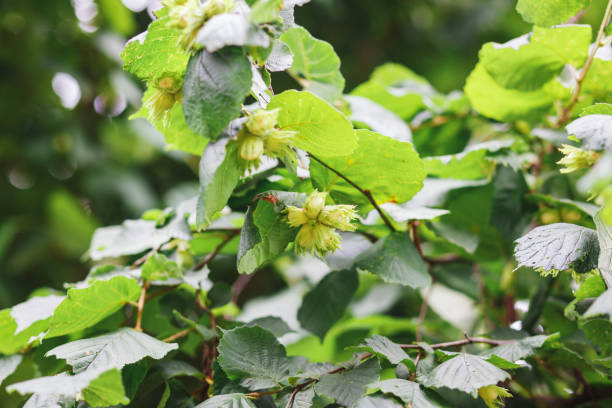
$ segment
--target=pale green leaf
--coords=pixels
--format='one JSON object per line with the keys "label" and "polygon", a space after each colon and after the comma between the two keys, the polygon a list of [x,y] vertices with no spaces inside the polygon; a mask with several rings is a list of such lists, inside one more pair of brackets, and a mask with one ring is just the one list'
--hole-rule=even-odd
{"label": "pale green leaf", "polygon": [[592,0],[518,0],[516,7],[517,12],[522,16],[525,21],[541,26],[550,26],[563,23],[568,20],[590,4]]}
{"label": "pale green leaf", "polygon": [[164,281],[168,279],[175,278],[179,279],[183,277],[183,273],[175,261],[170,260],[164,255],[160,253],[155,253],[148,258],[142,267],[141,274],[142,279],[149,281]]}
{"label": "pale green leaf", "polygon": [[69,289],[65,300],[55,309],[50,325],[49,331],[46,335],[47,338],[59,336],[76,332],[92,326],[118,310],[128,302],[138,300],[142,289],[136,280],[120,276],[116,276],[107,281],[96,281],[89,287],[82,289]]}
{"label": "pale green leaf", "polygon": [[281,130],[287,130],[296,132],[294,139],[295,146],[320,157],[334,157],[348,155],[354,151],[357,145],[356,138],[351,123],[345,116],[323,100],[309,92],[301,92],[293,90],[289,90],[273,97],[266,109],[270,110],[280,108],[278,119],[278,124]]}
{"label": "pale green leaf", "polygon": [[203,46],[209,52],[215,52],[227,46],[243,46],[268,47],[270,43],[270,38],[266,32],[248,20],[245,15],[238,13],[224,13],[212,17],[197,34],[196,40],[196,44]]}
{"label": "pale green leaf", "polygon": [[260,24],[269,22],[273,22],[279,18],[279,13],[284,4],[282,0],[258,0],[252,5],[251,10],[249,17],[255,24]]}
{"label": "pale green leaf", "polygon": [[599,252],[598,267],[602,277],[606,283],[608,288],[612,287],[612,225],[605,222],[602,218],[603,214],[603,210],[596,214],[594,218],[596,226],[599,245]]}
{"label": "pale green leaf", "polygon": [[3,381],[15,371],[21,362],[23,358],[23,356],[19,354],[13,355],[0,358],[0,386]]}
{"label": "pale green leaf", "polygon": [[331,272],[327,275],[309,292],[304,297],[297,316],[300,323],[303,328],[315,334],[323,341],[325,335],[328,331],[344,314],[346,309],[358,287],[358,277],[356,272],[349,270]]}
{"label": "pale green leaf", "polygon": [[365,124],[374,131],[402,142],[412,142],[412,133],[410,127],[400,118],[394,113],[367,98],[354,95],[346,95],[345,98],[350,104],[351,116],[352,121]]}
{"label": "pale green leaf", "polygon": [[582,141],[582,148],[590,150],[603,150],[612,148],[612,115],[600,114],[590,114],[579,118],[567,125],[566,129],[568,134],[576,137]]}
{"label": "pale green leaf", "polygon": [[280,38],[281,41],[288,45],[293,55],[293,63],[289,70],[292,74],[300,77],[305,90],[311,91],[325,99],[333,102],[340,97],[344,88],[345,81],[340,71],[340,60],[333,48],[330,44],[324,41],[316,39],[305,29],[301,27],[292,27],[283,34]]}
{"label": "pale green leaf", "polygon": [[541,347],[550,336],[546,335],[538,335],[521,339],[497,346],[480,353],[485,359],[493,355],[494,355],[511,362],[515,362],[529,356],[535,354],[536,350]]}

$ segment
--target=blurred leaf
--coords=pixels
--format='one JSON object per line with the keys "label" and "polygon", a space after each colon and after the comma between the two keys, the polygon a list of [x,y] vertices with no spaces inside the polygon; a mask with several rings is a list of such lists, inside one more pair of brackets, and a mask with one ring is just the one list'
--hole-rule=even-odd
{"label": "blurred leaf", "polygon": [[323,376],[321,380],[314,385],[316,394],[330,398],[337,403],[350,408],[356,407],[356,404],[360,398],[366,391],[367,385],[379,379],[379,373],[380,367],[377,359],[373,358],[362,363],[357,367],[334,374]]}
{"label": "blurred leaf", "polygon": [[522,16],[525,21],[542,26],[550,26],[563,23],[575,15],[590,4],[591,0],[518,0],[516,7],[517,12]]}

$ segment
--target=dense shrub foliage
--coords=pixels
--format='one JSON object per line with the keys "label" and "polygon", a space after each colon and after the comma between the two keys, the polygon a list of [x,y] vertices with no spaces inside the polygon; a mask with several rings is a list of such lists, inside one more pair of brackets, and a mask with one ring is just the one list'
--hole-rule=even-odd
{"label": "dense shrub foliage", "polygon": [[[612,0],[600,11],[601,27],[577,24],[590,1],[519,0],[515,9],[534,29],[506,43],[485,43],[462,92],[441,93],[406,67],[391,63],[378,67],[368,80],[346,95],[340,60],[330,43],[317,39],[295,22],[294,11],[309,0],[164,0],[148,30],[127,43],[121,55],[126,71],[147,84],[141,108],[132,118],[145,118],[163,134],[168,146],[199,157],[199,193],[172,207],[147,210],[140,218],[95,230],[87,255],[92,270],[82,281],[66,283],[62,292],[41,288],[26,301],[0,312],[0,382],[8,393],[22,395],[23,407],[241,407],[315,408],[608,406],[612,397],[612,200],[612,103],[612,34],[609,30]],[[274,92],[273,79],[288,74],[300,88]],[[249,289],[257,295],[240,307],[238,297]],[[273,281],[253,279],[262,274],[274,275]]]}

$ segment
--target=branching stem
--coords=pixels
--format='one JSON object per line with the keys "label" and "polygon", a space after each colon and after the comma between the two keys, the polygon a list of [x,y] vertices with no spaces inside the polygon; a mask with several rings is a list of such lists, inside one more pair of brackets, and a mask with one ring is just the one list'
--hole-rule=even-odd
{"label": "branching stem", "polygon": [[137,319],[135,324],[134,329],[138,331],[142,331],[142,318],[144,306],[146,301],[146,297],[147,289],[149,285],[147,282],[144,282],[143,285],[139,300],[138,299],[137,312]]}

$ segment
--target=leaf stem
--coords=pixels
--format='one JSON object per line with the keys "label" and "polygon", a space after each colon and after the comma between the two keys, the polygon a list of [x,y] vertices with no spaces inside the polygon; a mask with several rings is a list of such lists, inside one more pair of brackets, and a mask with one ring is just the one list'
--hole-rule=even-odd
{"label": "leaf stem", "polygon": [[[470,344],[482,343],[496,346],[509,343],[516,341],[517,340],[497,340],[479,337],[471,337],[466,335],[466,339],[434,344],[428,346],[433,349],[438,349],[454,347],[458,347]],[[400,344],[400,347],[406,349],[414,349],[425,350],[424,346],[417,344]]]}
{"label": "leaf stem", "polygon": [[379,214],[386,225],[392,232],[396,232],[395,228],[380,207],[376,202],[369,190],[365,190],[360,187],[343,174],[337,170],[333,168],[318,158],[311,153],[308,153],[309,157],[316,161],[340,177],[366,197],[376,210]]}
{"label": "leaf stem", "polygon": [[193,328],[188,328],[186,329],[166,338],[161,341],[165,342],[173,342],[176,340],[186,336],[193,332]]}
{"label": "leaf stem", "polygon": [[195,270],[200,270],[216,257],[223,248],[235,237],[241,232],[240,228],[235,230],[231,230],[227,236],[223,240],[220,244],[199,263],[196,265]]}
{"label": "leaf stem", "polygon": [[609,0],[594,45],[588,56],[587,60],[576,81],[576,86],[570,102],[563,110],[557,121],[557,126],[560,126],[566,123],[570,118],[571,111],[577,102],[581,91],[583,83],[592,64],[596,53],[600,47],[605,34],[605,30],[610,20],[612,13],[612,0]]}
{"label": "leaf stem", "polygon": [[147,289],[149,285],[148,282],[144,282],[143,285],[139,300],[138,299],[137,311],[138,309],[137,315],[137,319],[134,328],[136,330],[142,332],[142,318],[144,306],[146,301],[146,297]]}

